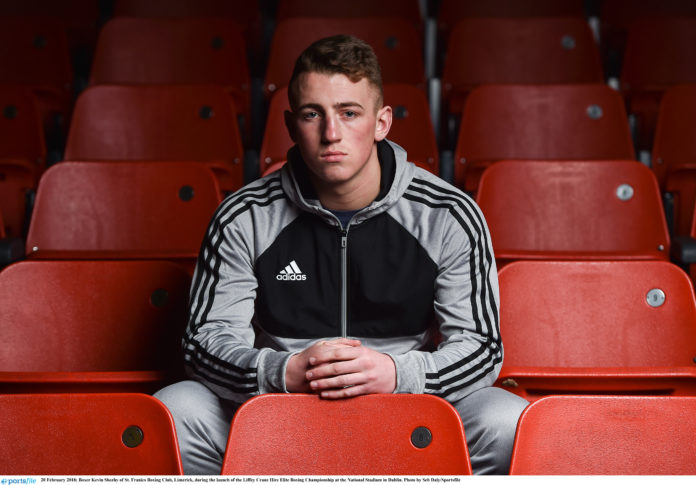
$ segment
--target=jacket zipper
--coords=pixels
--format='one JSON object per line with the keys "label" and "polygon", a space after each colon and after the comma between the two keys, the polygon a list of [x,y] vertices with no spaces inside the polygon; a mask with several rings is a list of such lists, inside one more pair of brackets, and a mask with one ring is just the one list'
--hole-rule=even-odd
{"label": "jacket zipper", "polygon": [[348,284],[347,271],[347,243],[348,229],[342,229],[341,232],[341,336],[347,339],[347,288]]}

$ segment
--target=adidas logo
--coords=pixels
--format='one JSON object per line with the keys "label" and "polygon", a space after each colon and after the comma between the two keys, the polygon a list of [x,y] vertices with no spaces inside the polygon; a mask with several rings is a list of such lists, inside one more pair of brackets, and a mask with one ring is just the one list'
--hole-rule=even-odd
{"label": "adidas logo", "polygon": [[302,273],[296,262],[293,259],[276,277],[276,279],[280,281],[302,281],[306,280],[306,275]]}

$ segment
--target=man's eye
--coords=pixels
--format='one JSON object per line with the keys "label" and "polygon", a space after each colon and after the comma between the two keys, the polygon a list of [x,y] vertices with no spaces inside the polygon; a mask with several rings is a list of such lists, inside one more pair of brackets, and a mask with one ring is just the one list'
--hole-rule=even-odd
{"label": "man's eye", "polygon": [[354,111],[346,111],[345,113],[344,111],[344,116],[345,116],[349,118],[353,118],[357,116],[357,113]]}
{"label": "man's eye", "polygon": [[316,112],[307,112],[302,115],[304,119],[314,119],[318,117],[320,115]]}

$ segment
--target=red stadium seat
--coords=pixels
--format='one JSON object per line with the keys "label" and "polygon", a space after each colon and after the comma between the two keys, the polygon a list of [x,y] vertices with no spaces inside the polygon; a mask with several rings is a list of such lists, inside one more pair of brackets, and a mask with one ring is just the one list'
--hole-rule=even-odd
{"label": "red stadium seat", "polygon": [[510,474],[518,475],[694,475],[696,471],[694,452],[696,445],[696,397],[584,396],[555,396],[542,399],[527,407],[520,418],[512,456]]}
{"label": "red stadium seat", "polygon": [[617,78],[620,74],[621,64],[626,47],[626,38],[631,24],[637,19],[644,18],[689,16],[696,16],[696,4],[691,0],[602,0],[599,13],[600,25],[601,50],[606,64],[612,68],[606,73]]}
{"label": "red stadium seat", "polygon": [[691,280],[678,266],[662,261],[519,261],[505,266],[499,273],[501,310],[500,319],[501,332],[505,348],[505,359],[496,384],[533,401],[544,395],[561,394],[619,394],[696,395],[696,368],[693,360],[696,353],[696,302]]}
{"label": "red stadium seat", "polygon": [[0,3],[0,16],[30,17],[49,18],[61,23],[66,33],[68,42],[73,51],[81,50],[88,55],[92,53],[97,34],[99,11],[99,2],[94,0],[62,0],[58,2],[54,0],[24,0],[20,2],[6,1]]}
{"label": "red stadium seat", "polygon": [[244,40],[238,22],[228,18],[140,18],[118,17],[112,19],[105,24],[100,33],[90,76],[90,85],[101,84],[216,84],[227,88],[239,112],[249,119],[250,105],[250,80]]}
{"label": "red stadium seat", "polygon": [[12,84],[30,87],[38,99],[38,104],[46,128],[61,124],[66,125],[71,110],[73,73],[68,44],[63,25],[57,20],[49,18],[15,17],[0,17],[0,44],[4,47],[0,52],[0,85]]}
{"label": "red stadium seat", "polygon": [[657,176],[662,188],[672,197],[674,223],[673,228],[673,235],[687,235],[690,231],[694,205],[696,201],[696,137],[696,84],[676,86],[667,90],[661,100],[653,148],[653,160],[652,167]]}
{"label": "red stadium seat", "polygon": [[165,406],[153,397],[141,394],[22,394],[16,395],[0,395],[0,467],[7,475],[125,475],[179,475],[183,473],[173,419]]}
{"label": "red stadium seat", "polygon": [[[438,149],[429,110],[427,99],[422,91],[414,86],[402,84],[384,84],[385,103],[393,108],[393,121],[388,138],[407,149],[409,160],[434,173],[439,173],[439,160]],[[284,123],[284,112],[290,109],[286,87],[277,90],[271,98],[265,130],[260,152],[260,172],[264,173],[272,164],[286,159],[287,151],[293,144]]]}
{"label": "red stadium seat", "polygon": [[470,192],[476,192],[481,171],[493,161],[508,159],[547,160],[635,160],[635,154],[623,102],[620,95],[606,85],[504,85],[480,87],[473,91],[468,98],[462,117],[454,159],[455,184]]}
{"label": "red stadium seat", "polygon": [[488,0],[484,2],[477,0],[441,0],[437,17],[438,29],[441,33],[440,37],[444,39],[458,21],[474,17],[503,17],[514,18],[537,17],[585,17],[584,5],[582,0],[568,0],[561,2],[554,0],[526,0],[522,3],[518,0]]}
{"label": "red stadium seat", "polygon": [[525,17],[515,18],[475,17],[461,20],[453,28],[447,44],[447,56],[442,76],[442,94],[447,113],[461,114],[466,96],[473,88],[485,84],[560,84],[603,83],[603,73],[598,49],[588,24],[583,17]]}
{"label": "red stadium seat", "polygon": [[502,161],[491,166],[483,173],[477,199],[489,225],[496,257],[500,265],[513,260],[527,259],[642,260],[668,260],[670,242],[658,186],[650,169],[635,161],[526,161]]}
{"label": "red stadium seat", "polygon": [[213,169],[223,191],[232,191],[242,187],[244,151],[238,127],[235,108],[221,86],[209,85],[162,85],[142,86],[104,85],[87,88],[77,100],[64,154],[65,160],[110,160],[191,161],[204,162]]}
{"label": "red stadium seat", "polygon": [[157,18],[165,17],[186,18],[221,18],[233,20],[239,25],[244,36],[247,46],[254,55],[260,55],[262,47],[262,14],[258,0],[114,0],[113,17],[122,17]]}
{"label": "red stadium seat", "polygon": [[371,17],[402,18],[409,21],[419,27],[422,22],[422,16],[418,0],[381,0],[376,2],[372,0],[343,0],[328,2],[321,0],[279,0],[276,12],[276,22],[295,17],[336,17],[340,18]]}
{"label": "red stadium seat", "polygon": [[258,0],[114,0],[114,16],[147,18],[166,17],[189,18],[199,17],[236,19],[241,24],[258,22],[261,13]]}
{"label": "red stadium seat", "polygon": [[696,16],[691,17],[665,17],[637,19],[630,25],[621,74],[621,88],[626,98],[629,113],[634,115],[636,120],[635,139],[639,149],[647,150],[651,148],[661,97],[668,88],[675,85],[687,83],[696,83],[696,51],[693,47],[696,43]]}
{"label": "red stadium seat", "polygon": [[25,261],[12,264],[0,272],[0,319],[4,333],[4,344],[0,353],[0,392],[94,392],[115,391],[154,392],[172,379],[180,378],[180,342],[186,319],[186,304],[190,277],[180,265],[164,261]]}
{"label": "red stadium seat", "polygon": [[301,394],[266,394],[251,399],[240,408],[233,419],[221,474],[257,475],[470,475],[471,468],[462,422],[456,410],[446,401],[436,396],[404,394],[376,394],[338,401],[324,400],[315,395]]}
{"label": "red stadium seat", "polygon": [[35,207],[27,238],[27,254],[32,258],[49,259],[160,259],[179,261],[188,266],[194,266],[206,228],[221,199],[219,188],[211,171],[201,164],[181,162],[60,162],[46,171],[39,184]]}
{"label": "red stadium seat", "polygon": [[276,26],[271,44],[266,74],[264,90],[268,97],[278,89],[287,85],[290,79],[295,61],[302,51],[314,41],[335,34],[348,34],[357,36],[372,46],[378,56],[384,83],[400,83],[413,84],[424,90],[426,81],[423,60],[421,35],[413,24],[401,18],[367,17],[343,18],[332,18],[308,17],[306,18],[290,18],[279,22]]}

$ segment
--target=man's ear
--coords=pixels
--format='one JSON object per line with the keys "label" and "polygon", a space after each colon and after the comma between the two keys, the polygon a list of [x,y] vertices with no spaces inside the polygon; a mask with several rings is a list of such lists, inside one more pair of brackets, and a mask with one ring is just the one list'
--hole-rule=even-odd
{"label": "man's ear", "polygon": [[392,121],[392,108],[386,105],[377,111],[376,122],[375,139],[376,143],[385,139],[391,127]]}
{"label": "man's ear", "polygon": [[284,117],[285,125],[288,131],[290,137],[293,142],[296,143],[295,128],[295,117],[294,113],[288,110],[284,110]]}

